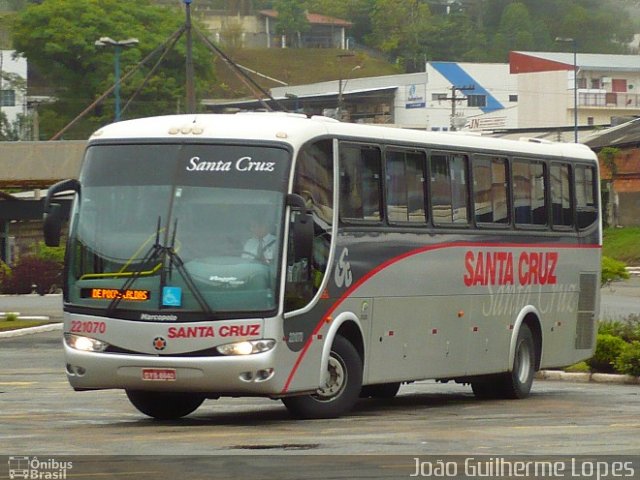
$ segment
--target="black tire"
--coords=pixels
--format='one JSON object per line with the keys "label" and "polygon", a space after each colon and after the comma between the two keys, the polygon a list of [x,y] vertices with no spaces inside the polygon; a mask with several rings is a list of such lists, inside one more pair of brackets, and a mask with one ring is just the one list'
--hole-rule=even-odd
{"label": "black tire", "polygon": [[362,360],[354,346],[342,336],[336,336],[330,354],[328,369],[328,383],[314,394],[300,396],[286,397],[281,400],[293,416],[304,419],[319,418],[335,418],[351,410],[357,401],[361,390],[363,365]]}
{"label": "black tire", "polygon": [[480,399],[498,398],[515,399],[520,399],[525,398],[529,395],[532,385],[535,373],[536,355],[535,343],[530,328],[526,325],[522,325],[518,334],[515,349],[514,360],[511,371],[497,376],[490,379],[479,380],[475,382],[471,382],[472,389],[476,397]]}
{"label": "black tire", "polygon": [[393,382],[395,383],[390,383],[370,385],[363,386],[361,390],[360,397],[365,398],[389,399],[396,396],[401,386],[400,382]]}
{"label": "black tire", "polygon": [[475,381],[471,383],[472,390],[476,398],[481,399],[486,399],[499,398],[500,394],[500,389],[496,381],[482,380],[484,381]]}
{"label": "black tire", "polygon": [[204,402],[205,398],[203,395],[192,393],[168,392],[136,391],[127,390],[126,393],[130,401],[141,413],[159,420],[170,420],[183,417],[193,412]]}
{"label": "black tire", "polygon": [[514,361],[511,372],[505,375],[503,382],[502,389],[503,398],[520,399],[527,397],[530,392],[535,374],[536,356],[536,351],[535,344],[532,333],[528,326],[523,324],[520,329],[516,342],[514,357]]}

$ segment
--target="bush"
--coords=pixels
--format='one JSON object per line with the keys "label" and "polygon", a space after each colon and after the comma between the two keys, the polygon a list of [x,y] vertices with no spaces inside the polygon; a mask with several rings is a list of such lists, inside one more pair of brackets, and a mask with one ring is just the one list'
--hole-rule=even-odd
{"label": "bush", "polygon": [[606,373],[613,373],[616,371],[614,366],[619,356],[627,344],[622,338],[608,334],[599,333],[597,336],[597,341],[595,353],[593,357],[587,360],[587,364],[595,371]]}
{"label": "bush", "polygon": [[35,284],[37,293],[44,294],[55,289],[61,285],[63,266],[59,261],[41,259],[31,256],[21,257],[14,267],[10,275],[3,278],[2,287],[3,293],[14,294],[26,294],[31,293]]}
{"label": "bush", "polygon": [[620,373],[636,376],[640,376],[640,341],[635,341],[626,344],[615,361],[615,368]]}
{"label": "bush", "polygon": [[598,333],[607,334],[621,338],[626,342],[640,341],[640,315],[631,315],[624,320],[625,321],[615,320],[603,321],[599,323],[598,329]]}
{"label": "bush", "polygon": [[34,256],[42,260],[49,260],[57,262],[61,264],[64,262],[65,250],[64,246],[55,247],[51,247],[47,246],[44,242],[41,241],[36,244],[36,247],[31,249],[34,250]]}
{"label": "bush", "polygon": [[3,285],[7,278],[8,279],[11,275],[11,270],[9,266],[1,260],[0,261],[0,292],[4,291],[3,290]]}
{"label": "bush", "polygon": [[626,263],[613,259],[609,257],[603,256],[602,259],[601,285],[605,285],[613,281],[629,278],[629,274],[626,270]]}

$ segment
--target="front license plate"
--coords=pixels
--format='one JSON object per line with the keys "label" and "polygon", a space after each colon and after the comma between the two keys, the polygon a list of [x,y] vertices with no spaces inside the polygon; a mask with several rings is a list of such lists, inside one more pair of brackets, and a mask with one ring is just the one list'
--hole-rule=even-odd
{"label": "front license plate", "polygon": [[162,369],[148,368],[144,368],[141,373],[143,381],[176,381],[177,377],[175,369]]}

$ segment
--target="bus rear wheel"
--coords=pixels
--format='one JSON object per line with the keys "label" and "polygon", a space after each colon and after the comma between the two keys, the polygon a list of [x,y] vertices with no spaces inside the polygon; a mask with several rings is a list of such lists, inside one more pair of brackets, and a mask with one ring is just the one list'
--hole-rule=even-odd
{"label": "bus rear wheel", "polygon": [[489,379],[479,380],[475,382],[471,382],[472,389],[476,397],[481,399],[492,398],[520,399],[525,398],[529,395],[532,385],[535,373],[536,357],[536,351],[534,339],[530,329],[527,325],[522,325],[518,334],[515,349],[514,360],[511,371]]}
{"label": "bus rear wheel", "polygon": [[401,386],[400,382],[395,382],[393,383],[389,383],[370,385],[363,386],[361,390],[360,397],[363,398],[390,399],[396,396]]}
{"label": "bus rear wheel", "polygon": [[326,374],[326,382],[313,394],[300,396],[286,397],[281,400],[293,416],[300,418],[307,419],[316,418],[335,418],[349,411],[355,404],[359,397],[362,385],[362,374],[363,368],[362,359],[353,345],[342,336],[337,336],[332,346]]}
{"label": "bus rear wheel", "polygon": [[193,393],[171,392],[140,391],[126,390],[127,397],[130,401],[141,413],[159,420],[170,420],[183,417],[193,412],[204,402],[205,398],[203,395]]}

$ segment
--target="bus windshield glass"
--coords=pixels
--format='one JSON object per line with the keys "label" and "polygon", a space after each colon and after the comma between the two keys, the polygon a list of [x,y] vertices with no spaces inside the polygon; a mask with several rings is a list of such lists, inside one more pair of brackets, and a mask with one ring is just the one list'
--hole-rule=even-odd
{"label": "bus windshield glass", "polygon": [[96,145],[88,148],[81,176],[82,188],[72,216],[69,253],[68,300],[73,305],[123,312],[140,311],[164,311],[248,315],[265,314],[276,309],[278,276],[282,247],[282,223],[290,154],[286,149],[267,146],[184,144],[132,144],[128,145]]}

